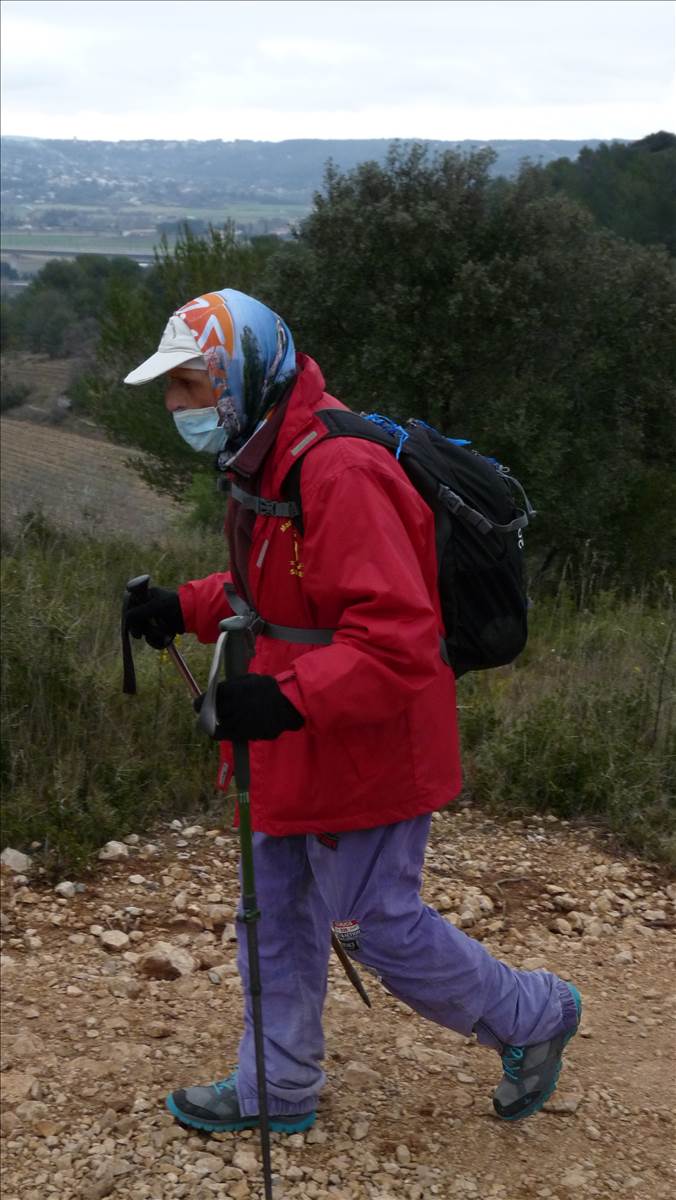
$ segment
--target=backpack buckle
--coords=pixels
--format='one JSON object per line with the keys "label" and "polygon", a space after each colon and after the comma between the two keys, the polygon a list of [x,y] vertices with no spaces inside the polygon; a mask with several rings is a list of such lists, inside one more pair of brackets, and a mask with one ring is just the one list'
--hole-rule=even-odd
{"label": "backpack buckle", "polygon": [[276,516],[277,502],[273,500],[262,497],[259,497],[257,507],[258,513],[263,516]]}

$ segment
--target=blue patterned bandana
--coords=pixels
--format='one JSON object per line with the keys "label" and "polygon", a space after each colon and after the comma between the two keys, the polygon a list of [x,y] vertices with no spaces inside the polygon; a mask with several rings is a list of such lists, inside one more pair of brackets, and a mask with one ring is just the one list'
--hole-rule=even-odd
{"label": "blue patterned bandana", "polygon": [[293,338],[285,322],[270,309],[252,297],[231,289],[223,289],[191,300],[175,312],[190,329],[205,360],[222,427],[226,430],[229,446],[234,449],[243,444],[272,406],[278,402],[296,373],[296,358]]}

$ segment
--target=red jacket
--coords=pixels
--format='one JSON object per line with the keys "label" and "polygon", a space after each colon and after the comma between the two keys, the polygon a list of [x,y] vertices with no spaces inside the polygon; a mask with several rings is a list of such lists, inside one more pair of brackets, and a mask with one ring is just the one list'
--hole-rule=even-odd
{"label": "red jacket", "polygon": [[[249,556],[249,583],[257,611],[269,622],[288,626],[337,629],[329,646],[297,645],[259,636],[250,671],[274,675],[284,693],[306,719],[304,727],[272,741],[251,741],[251,806],[253,829],[276,835],[352,830],[392,823],[438,809],[456,796],[461,787],[454,676],[440,658],[439,639],[442,627],[436,588],[436,563],[433,516],[391,454],[385,448],[347,437],[313,445],[327,430],[315,414],[319,408],[344,406],[324,392],[324,379],[315,361],[299,354],[299,375],[275,439],[263,462],[259,494],[281,501],[283,479],[295,461],[299,441],[313,434],[301,477],[304,536],[286,519],[256,516]],[[221,573],[184,584],[179,591],[186,629],[205,643],[217,640],[219,620],[231,613],[222,588],[230,574]],[[230,745],[223,743],[223,758],[230,759]]]}

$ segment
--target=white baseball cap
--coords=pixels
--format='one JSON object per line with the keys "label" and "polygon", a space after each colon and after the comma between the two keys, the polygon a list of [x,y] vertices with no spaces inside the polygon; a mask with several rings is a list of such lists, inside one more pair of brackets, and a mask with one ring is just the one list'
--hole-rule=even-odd
{"label": "white baseball cap", "polygon": [[195,336],[181,316],[173,315],[169,320],[161,338],[157,351],[126,376],[123,382],[130,385],[141,385],[158,377],[175,367],[182,366],[192,369],[206,370],[206,363],[200,350]]}

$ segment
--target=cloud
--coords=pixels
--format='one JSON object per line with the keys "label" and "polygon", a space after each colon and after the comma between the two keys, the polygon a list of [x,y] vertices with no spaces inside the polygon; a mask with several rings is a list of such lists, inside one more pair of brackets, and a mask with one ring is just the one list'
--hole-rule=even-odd
{"label": "cloud", "polygon": [[673,6],[661,0],[457,0],[417,0],[413,5],[396,0],[201,0],[197,5],[174,0],[99,0],[94,4],[61,0],[8,0],[4,5],[4,131],[34,136],[280,139],[303,137],[638,137],[656,128],[673,126]]}
{"label": "cloud", "polygon": [[345,42],[324,38],[279,36],[271,38],[264,38],[258,42],[258,50],[263,57],[278,62],[290,61],[294,64],[302,63],[304,68],[308,63],[311,67],[331,66],[342,66],[377,61],[379,56],[373,47],[353,42]]}

